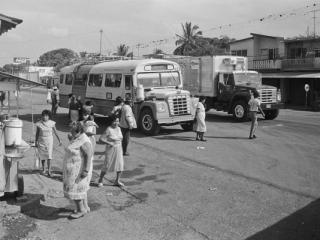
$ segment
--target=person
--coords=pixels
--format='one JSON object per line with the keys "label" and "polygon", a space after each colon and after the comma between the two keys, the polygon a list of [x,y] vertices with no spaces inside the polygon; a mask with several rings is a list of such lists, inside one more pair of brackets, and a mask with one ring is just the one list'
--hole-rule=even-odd
{"label": "person", "polygon": [[38,122],[36,124],[36,131],[35,142],[36,146],[38,149],[39,155],[42,165],[42,173],[45,174],[45,162],[47,159],[48,175],[49,176],[51,176],[51,165],[53,146],[53,133],[54,133],[58,140],[60,146],[61,145],[61,141],[57,133],[57,131],[55,125],[55,121],[50,120],[51,114],[52,113],[48,110],[43,110],[41,116],[42,114],[42,119]]}
{"label": "person", "polygon": [[129,156],[128,149],[128,147],[130,139],[130,133],[132,129],[137,128],[136,120],[135,119],[131,106],[132,101],[131,98],[126,98],[123,106],[121,110],[121,115],[120,122],[119,126],[120,126],[123,137],[122,143],[123,153],[124,156]]}
{"label": "person", "polygon": [[250,130],[249,139],[253,139],[257,137],[255,134],[258,124],[257,117],[257,113],[260,111],[264,118],[265,116],[265,115],[260,105],[261,103],[259,99],[259,92],[256,90],[252,90],[254,91],[250,91],[251,97],[251,98],[248,103],[249,105],[249,113],[251,120],[251,126]]}
{"label": "person", "polygon": [[79,119],[77,120],[82,121],[83,119],[82,120],[83,114],[83,104],[81,100],[81,96],[78,96],[77,98],[77,102],[79,106]]}
{"label": "person", "polygon": [[51,93],[51,103],[52,107],[51,110],[53,118],[55,115],[56,117],[58,107],[60,102],[59,89],[55,86],[54,85],[53,90]]}
{"label": "person", "polygon": [[93,151],[90,139],[87,136],[84,131],[84,127],[82,123],[77,121],[72,123],[71,129],[71,133],[69,136],[70,143],[65,149],[65,154],[63,164],[63,188],[64,196],[69,199],[75,201],[76,209],[70,216],[71,219],[76,219],[82,217],[87,213],[91,211],[88,205],[87,194],[89,187],[92,174],[93,162],[92,164],[93,156]]}
{"label": "person", "polygon": [[5,92],[4,91],[0,91],[0,99],[1,107],[5,106],[4,105],[5,96]]}
{"label": "person", "polygon": [[123,106],[123,100],[121,96],[118,96],[115,101],[115,107],[114,105],[112,112],[111,110],[111,114],[116,116],[116,117],[120,119],[121,115],[121,110]]}
{"label": "person", "polygon": [[93,110],[93,104],[89,99],[88,102],[87,100],[83,106],[83,112],[87,112],[89,115],[93,115],[94,114],[92,108]]}
{"label": "person", "polygon": [[91,142],[93,151],[94,152],[96,144],[96,138],[95,140],[96,130],[98,127],[98,126],[94,121],[94,116],[89,114],[91,112],[85,111],[84,110],[82,123],[84,127],[84,131],[89,138]]}
{"label": "person", "polygon": [[70,118],[71,122],[75,122],[79,120],[79,114],[80,106],[77,100],[75,95],[73,94],[71,98],[69,107],[70,111]]}
{"label": "person", "polygon": [[206,131],[206,127],[205,118],[206,116],[204,104],[205,104],[205,100],[206,100],[204,96],[200,96],[199,101],[197,105],[196,113],[195,120],[196,118],[195,126],[196,136],[196,140],[205,141],[206,141],[204,138],[204,134]]}
{"label": "person", "polygon": [[123,137],[121,131],[119,127],[119,119],[113,115],[112,120],[111,126],[109,126],[101,136],[100,141],[106,144],[105,156],[105,160],[101,171],[98,183],[98,187],[103,187],[103,179],[107,171],[111,172],[116,171],[116,179],[114,185],[116,186],[123,187],[124,185],[120,180],[121,174],[124,168],[124,162],[123,158],[122,145],[121,147]]}

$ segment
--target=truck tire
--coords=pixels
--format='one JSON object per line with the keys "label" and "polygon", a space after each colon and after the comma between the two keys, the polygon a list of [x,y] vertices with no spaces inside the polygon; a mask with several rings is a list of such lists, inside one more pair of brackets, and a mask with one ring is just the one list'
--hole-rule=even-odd
{"label": "truck tire", "polygon": [[139,120],[139,126],[142,132],[147,135],[156,135],[159,133],[160,127],[157,122],[154,118],[152,111],[149,109],[144,109],[141,114]]}
{"label": "truck tire", "polygon": [[246,102],[242,100],[237,100],[233,105],[232,110],[233,116],[236,120],[240,122],[247,121],[248,119],[248,107]]}
{"label": "truck tire", "polygon": [[265,119],[268,120],[272,120],[276,118],[279,114],[279,109],[273,109],[271,110],[264,110],[265,115]]}
{"label": "truck tire", "polygon": [[182,129],[185,131],[192,131],[193,129],[193,121],[191,121],[181,124]]}

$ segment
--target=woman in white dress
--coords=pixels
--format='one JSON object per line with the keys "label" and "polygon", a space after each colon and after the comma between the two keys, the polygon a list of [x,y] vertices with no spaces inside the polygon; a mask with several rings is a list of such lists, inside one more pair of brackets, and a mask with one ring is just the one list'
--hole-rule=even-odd
{"label": "woman in white dress", "polygon": [[112,121],[111,126],[109,126],[100,138],[100,141],[106,144],[105,160],[102,168],[98,184],[99,188],[103,186],[103,179],[107,171],[112,172],[116,172],[116,179],[114,185],[117,186],[122,187],[125,185],[120,181],[120,177],[124,167],[123,153],[122,146],[122,135],[121,130],[119,126],[119,119],[112,115]]}
{"label": "woman in white dress", "polygon": [[45,174],[45,162],[47,159],[48,175],[49,176],[51,176],[51,165],[53,146],[53,132],[57,138],[59,142],[59,145],[61,145],[61,142],[56,130],[55,123],[55,121],[50,120],[51,114],[49,110],[43,110],[42,115],[42,119],[38,122],[36,124],[37,129],[36,130],[35,142],[36,146],[38,149],[40,159],[42,163],[42,173]]}
{"label": "woman in white dress", "polygon": [[87,194],[92,174],[93,162],[92,164],[93,156],[93,151],[91,142],[87,135],[85,134],[83,124],[80,122],[74,122],[72,125],[71,134],[69,137],[70,143],[65,149],[65,155],[63,165],[63,186],[64,196],[69,199],[74,201],[76,205],[76,209],[74,213],[69,216],[74,219],[79,218],[83,216],[91,210],[88,205]]}
{"label": "woman in white dress", "polygon": [[204,138],[204,133],[206,132],[206,128],[205,117],[206,116],[204,104],[205,104],[205,97],[201,96],[199,99],[199,100],[196,111],[196,123],[195,127],[196,135],[196,140],[205,141],[206,141]]}

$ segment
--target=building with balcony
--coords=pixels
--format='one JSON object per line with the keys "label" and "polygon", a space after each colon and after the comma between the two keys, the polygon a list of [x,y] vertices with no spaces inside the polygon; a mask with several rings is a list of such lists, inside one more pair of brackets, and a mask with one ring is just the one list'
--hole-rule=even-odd
{"label": "building with balcony", "polygon": [[[231,55],[243,55],[247,52],[248,62],[248,68],[262,73],[262,80],[263,84],[272,85],[281,89],[283,103],[288,107],[297,106],[302,106],[313,109],[320,110],[320,38],[288,39],[258,34],[251,34],[251,37],[235,41],[230,43]],[[309,87],[310,91],[306,92],[305,87],[306,83]]]}

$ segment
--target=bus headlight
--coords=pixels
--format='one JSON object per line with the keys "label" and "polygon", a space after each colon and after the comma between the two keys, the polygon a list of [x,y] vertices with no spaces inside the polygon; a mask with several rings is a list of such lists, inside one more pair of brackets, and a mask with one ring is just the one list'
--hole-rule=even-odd
{"label": "bus headlight", "polygon": [[166,111],[166,103],[164,102],[157,102],[157,112],[161,113]]}
{"label": "bus headlight", "polygon": [[281,92],[279,88],[277,91],[277,101],[279,101],[280,103],[281,99]]}

